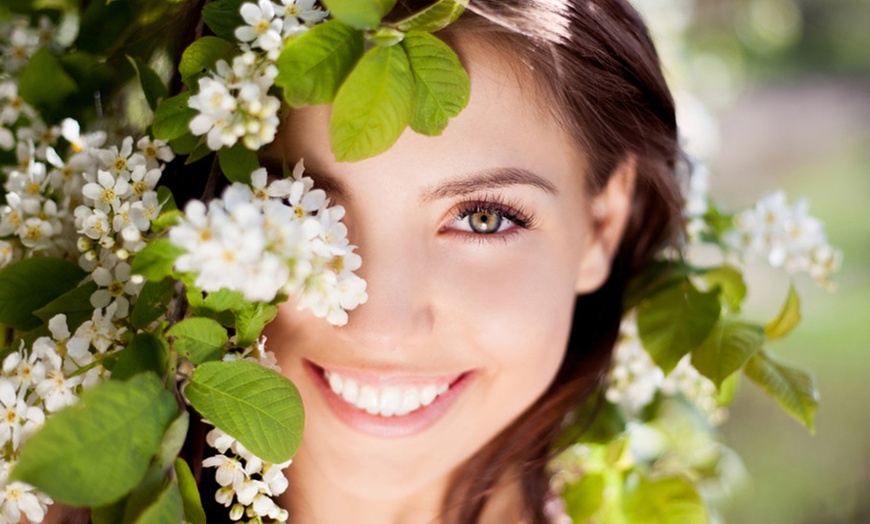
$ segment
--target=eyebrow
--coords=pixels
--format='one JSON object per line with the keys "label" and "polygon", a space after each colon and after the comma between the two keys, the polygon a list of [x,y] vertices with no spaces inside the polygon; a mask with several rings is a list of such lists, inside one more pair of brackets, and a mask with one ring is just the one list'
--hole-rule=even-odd
{"label": "eyebrow", "polygon": [[[554,184],[548,180],[526,169],[514,167],[498,167],[475,172],[469,175],[459,177],[425,188],[421,194],[420,200],[424,203],[446,198],[461,196],[480,191],[518,185],[526,185],[538,188],[552,195],[557,195],[558,191]],[[348,201],[353,197],[347,187],[340,180],[326,173],[320,173],[306,168],[305,175],[313,179],[316,187],[325,191],[330,195]],[[261,163],[269,173],[276,174],[283,173],[284,161],[271,157],[261,158]]]}
{"label": "eyebrow", "polygon": [[479,191],[517,185],[526,185],[538,188],[552,195],[558,195],[558,189],[548,180],[526,169],[513,167],[501,167],[488,169],[447,181],[424,190],[421,196],[421,201],[426,202],[446,198],[460,196]]}

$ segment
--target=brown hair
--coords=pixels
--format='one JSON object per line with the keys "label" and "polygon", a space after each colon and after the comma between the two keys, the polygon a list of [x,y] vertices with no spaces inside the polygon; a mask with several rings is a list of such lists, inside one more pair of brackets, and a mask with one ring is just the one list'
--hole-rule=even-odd
{"label": "brown hair", "polygon": [[[637,174],[632,213],[606,283],[596,292],[578,297],[566,356],[551,386],[535,403],[456,471],[443,504],[443,521],[466,524],[477,522],[497,485],[515,479],[521,488],[525,522],[547,523],[544,507],[549,492],[546,464],[559,450],[568,416],[600,391],[607,371],[623,311],[623,296],[627,283],[649,263],[657,251],[677,239],[681,226],[681,200],[675,173],[679,152],[673,100],[664,79],[656,51],[642,20],[626,0],[473,0],[467,12],[441,35],[448,41],[467,31],[518,54],[509,58],[520,61],[547,95],[549,109],[588,157],[587,179],[592,194],[603,188],[621,162],[632,156],[636,159]],[[411,9],[430,2],[407,2],[404,6]]]}

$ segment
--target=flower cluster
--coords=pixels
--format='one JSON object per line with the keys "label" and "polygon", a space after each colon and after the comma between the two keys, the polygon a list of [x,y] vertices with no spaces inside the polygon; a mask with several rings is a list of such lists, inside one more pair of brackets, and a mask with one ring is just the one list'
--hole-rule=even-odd
{"label": "flower cluster", "polygon": [[280,464],[273,464],[265,462],[252,454],[238,441],[217,428],[213,428],[207,435],[207,443],[218,451],[216,455],[206,458],[203,462],[203,466],[216,468],[216,480],[220,486],[215,495],[216,502],[230,508],[230,518],[235,521],[239,520],[244,516],[253,519],[269,518],[278,522],[286,522],[289,516],[287,511],[277,506],[272,497],[282,494],[288,488],[288,482],[282,470],[290,465],[290,460]]}
{"label": "flower cluster", "polygon": [[327,16],[325,12],[312,6],[313,0],[284,0],[278,6],[269,0],[260,0],[258,4],[250,3],[241,4],[240,13],[246,24],[236,29],[235,35],[241,42],[241,54],[233,59],[231,64],[224,60],[219,60],[210,75],[198,80],[198,93],[190,97],[188,105],[199,113],[188,125],[195,136],[205,135],[208,147],[213,150],[234,146],[240,139],[247,149],[256,150],[273,140],[279,123],[280,100],[268,94],[278,72],[274,63],[285,39],[305,31],[309,24],[319,23]]}
{"label": "flower cluster", "polygon": [[720,425],[727,416],[727,410],[718,405],[717,396],[717,389],[714,383],[702,375],[692,366],[688,355],[667,375],[655,364],[649,354],[644,348],[638,335],[636,323],[632,317],[628,317],[622,322],[619,342],[614,351],[614,360],[610,375],[610,380],[606,394],[607,401],[620,406],[628,415],[636,415],[654,400],[657,393],[672,396],[679,395],[691,402],[705,414],[712,425]]}
{"label": "flower cluster", "polygon": [[5,71],[12,73],[22,70],[30,59],[42,46],[53,46],[57,32],[55,26],[47,16],[41,16],[38,21],[38,26],[34,28],[29,25],[29,21],[25,18],[15,18],[8,26],[3,28],[7,34],[0,34],[0,56],[2,56],[2,66]]}
{"label": "flower cluster", "polygon": [[185,207],[185,218],[168,232],[170,240],[187,252],[176,259],[175,266],[178,271],[196,273],[195,285],[206,291],[216,291],[223,288],[242,292],[248,300],[270,302],[280,292],[296,298],[300,308],[307,307],[316,315],[340,326],[347,322],[346,309],[352,309],[366,300],[365,282],[353,273],[362,263],[347,239],[345,226],[339,222],[345,211],[339,206],[330,206],[323,190],[313,189],[313,181],[304,175],[301,161],[294,170],[292,177],[268,183],[265,167],[252,172],[252,186],[236,183],[226,189],[221,199],[210,202],[208,206],[199,201],[192,201]]}
{"label": "flower cluster", "polygon": [[828,245],[822,222],[808,213],[809,202],[805,199],[800,199],[792,205],[788,204],[785,194],[781,191],[776,191],[763,197],[752,207],[734,216],[734,229],[727,234],[726,241],[736,250],[744,255],[761,257],[774,267],[783,268],[790,273],[806,272],[822,284],[828,285],[830,275],[839,269],[842,259],[842,253]]}

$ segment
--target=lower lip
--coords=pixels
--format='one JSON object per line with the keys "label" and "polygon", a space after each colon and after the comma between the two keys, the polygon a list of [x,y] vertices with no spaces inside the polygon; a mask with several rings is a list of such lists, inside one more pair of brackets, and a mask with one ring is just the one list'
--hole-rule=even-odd
{"label": "lower lip", "polygon": [[440,395],[430,404],[406,415],[385,417],[368,413],[353,406],[345,401],[332,390],[323,374],[323,369],[306,360],[305,367],[336,417],[350,427],[368,435],[383,437],[404,437],[411,436],[424,431],[433,425],[445,415],[471,381],[472,372],[463,373],[458,379],[454,381],[446,392]]}

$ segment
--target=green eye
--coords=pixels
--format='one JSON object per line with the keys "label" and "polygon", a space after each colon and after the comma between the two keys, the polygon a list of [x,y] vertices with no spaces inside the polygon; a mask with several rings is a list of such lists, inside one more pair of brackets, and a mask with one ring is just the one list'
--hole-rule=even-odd
{"label": "green eye", "polygon": [[489,234],[498,231],[502,223],[502,216],[496,213],[485,211],[480,211],[471,214],[467,217],[470,228],[473,232],[481,234]]}

